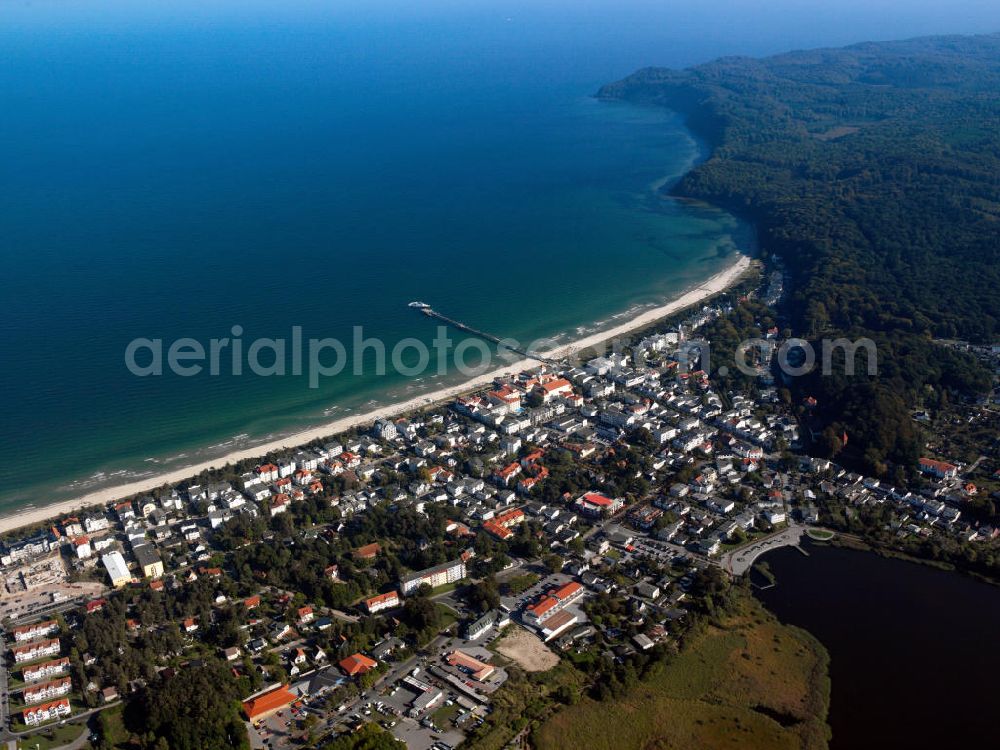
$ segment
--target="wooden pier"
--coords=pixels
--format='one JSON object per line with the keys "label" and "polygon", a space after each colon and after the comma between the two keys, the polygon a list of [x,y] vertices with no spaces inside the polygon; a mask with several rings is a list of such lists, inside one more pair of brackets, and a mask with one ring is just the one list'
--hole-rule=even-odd
{"label": "wooden pier", "polygon": [[543,356],[537,353],[530,352],[522,348],[509,346],[507,340],[486,332],[482,331],[462,322],[449,317],[429,307],[418,308],[424,315],[438,320],[457,329],[491,342],[503,348],[525,357],[551,365],[557,365],[558,361]]}

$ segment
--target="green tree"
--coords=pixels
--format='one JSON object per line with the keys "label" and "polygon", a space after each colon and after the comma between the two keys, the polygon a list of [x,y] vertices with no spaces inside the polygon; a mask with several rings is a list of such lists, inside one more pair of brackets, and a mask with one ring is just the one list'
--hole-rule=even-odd
{"label": "green tree", "polygon": [[564,563],[563,559],[559,555],[553,554],[546,554],[542,559],[543,564],[550,573],[556,573],[561,571]]}
{"label": "green tree", "polygon": [[239,750],[250,747],[245,726],[239,715],[239,696],[233,676],[219,663],[212,662],[199,666],[189,666],[168,677],[161,677],[153,681],[128,702],[125,713],[126,723],[135,733],[155,738],[155,742],[166,742],[170,750],[218,750],[222,748],[235,748]]}

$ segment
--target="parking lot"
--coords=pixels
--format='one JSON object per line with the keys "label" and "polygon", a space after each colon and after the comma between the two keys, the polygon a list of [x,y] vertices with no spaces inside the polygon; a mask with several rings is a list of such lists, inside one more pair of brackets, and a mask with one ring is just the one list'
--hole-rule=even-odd
{"label": "parking lot", "polygon": [[561,573],[557,573],[547,575],[532,586],[516,596],[501,597],[501,603],[509,609],[512,613],[520,611],[525,605],[535,600],[544,592],[549,589],[563,584],[572,580],[571,576]]}
{"label": "parking lot", "polygon": [[405,742],[409,750],[429,750],[436,745],[443,744],[454,747],[464,740],[464,736],[460,731],[452,730],[438,732],[428,727],[422,725],[413,719],[406,718],[401,721],[390,731],[399,739]]}
{"label": "parking lot", "polygon": [[291,734],[294,729],[293,721],[294,717],[290,709],[285,709],[263,721],[251,734],[251,738],[258,738],[260,743],[252,743],[255,747],[268,748],[283,748],[291,746]]}
{"label": "parking lot", "polygon": [[450,746],[456,746],[465,738],[463,733],[450,727],[436,727],[430,719],[438,709],[445,705],[445,701],[454,701],[454,696],[446,691],[441,703],[430,710],[426,716],[419,720],[406,716],[410,703],[417,693],[400,682],[394,688],[384,695],[362,701],[356,704],[348,719],[377,723],[415,750],[427,750],[437,743],[444,743]]}

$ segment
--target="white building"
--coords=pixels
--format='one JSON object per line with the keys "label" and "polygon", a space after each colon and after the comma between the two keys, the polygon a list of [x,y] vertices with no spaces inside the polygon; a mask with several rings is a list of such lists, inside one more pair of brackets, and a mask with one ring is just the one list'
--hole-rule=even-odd
{"label": "white building", "polygon": [[772,525],[772,526],[780,523],[784,523],[787,519],[786,513],[782,510],[769,510],[764,512],[764,516],[768,523]]}
{"label": "white building", "polygon": [[71,711],[69,699],[63,698],[56,701],[31,708],[23,710],[23,718],[26,725],[35,726],[63,717],[70,715]]}
{"label": "white building", "polygon": [[433,588],[463,579],[467,575],[465,562],[461,559],[413,573],[403,577],[400,582],[400,590],[405,595],[411,593],[425,583]]}
{"label": "white building", "polygon": [[23,691],[24,704],[32,704],[46,701],[50,701],[68,694],[72,688],[72,681],[70,677],[64,677],[59,679],[38,684],[26,686]]}
{"label": "white building", "polygon": [[395,424],[389,420],[380,419],[376,421],[372,429],[373,436],[379,439],[386,440],[392,440],[397,436],[398,432]]}
{"label": "white building", "polygon": [[575,501],[574,506],[583,514],[590,517],[599,517],[605,515],[612,515],[620,510],[624,505],[624,501],[620,498],[611,499],[595,492],[587,492]]}
{"label": "white building", "polygon": [[24,668],[22,674],[25,680],[30,682],[33,681],[46,679],[58,675],[63,674],[69,670],[70,664],[68,656]]}
{"label": "white building", "polygon": [[108,518],[104,516],[91,516],[85,518],[83,524],[87,533],[91,534],[109,529],[110,523]]}
{"label": "white building", "polygon": [[381,611],[399,606],[400,602],[396,591],[393,591],[374,596],[366,600],[365,605],[369,613],[374,614]]}
{"label": "white building", "polygon": [[49,636],[59,631],[59,624],[54,619],[49,621],[41,622],[16,628],[13,631],[16,643],[22,643]]}
{"label": "white building", "polygon": [[107,570],[112,586],[118,588],[126,585],[131,582],[132,578],[124,558],[121,553],[117,551],[113,551],[102,556],[101,560]]}
{"label": "white building", "polygon": [[14,661],[19,664],[33,661],[45,657],[58,655],[61,651],[61,644],[59,638],[54,639],[39,641],[16,647],[13,649]]}
{"label": "white building", "polygon": [[85,536],[81,536],[73,539],[73,545],[75,553],[79,559],[87,559],[91,557],[93,553],[93,549],[90,542],[89,538]]}

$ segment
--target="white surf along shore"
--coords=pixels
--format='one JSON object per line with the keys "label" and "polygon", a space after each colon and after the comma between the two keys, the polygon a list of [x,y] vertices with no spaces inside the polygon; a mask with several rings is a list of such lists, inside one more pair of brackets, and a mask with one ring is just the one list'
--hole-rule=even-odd
{"label": "white surf along shore", "polygon": [[[319,439],[330,438],[336,434],[381,418],[391,418],[449,400],[489,384],[497,377],[531,367],[532,360],[525,359],[482,374],[459,383],[363,413],[347,416],[265,443],[258,444],[214,458],[116,486],[108,486],[77,498],[26,509],[0,518],[0,533],[31,525],[90,506],[104,505],[138,493],[148,492],[167,484],[179,483],[207,469],[218,468],[243,460],[261,457],[273,451],[295,448]],[[723,291],[737,280],[750,266],[750,258],[740,255],[730,266],[671,301],[659,306],[646,309],[614,327],[596,332],[541,354],[551,358],[561,359],[645,327],[680,310],[693,306]]]}

